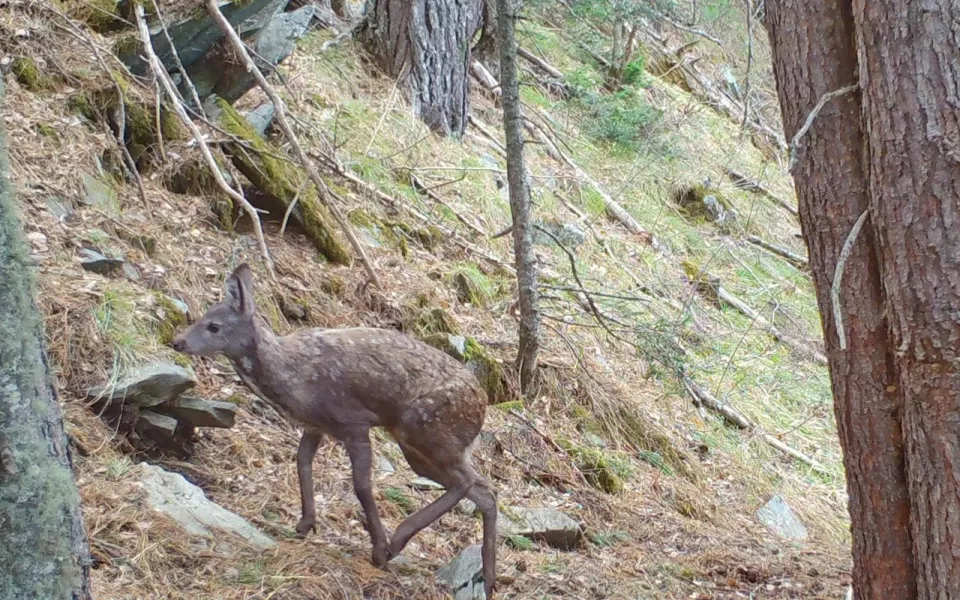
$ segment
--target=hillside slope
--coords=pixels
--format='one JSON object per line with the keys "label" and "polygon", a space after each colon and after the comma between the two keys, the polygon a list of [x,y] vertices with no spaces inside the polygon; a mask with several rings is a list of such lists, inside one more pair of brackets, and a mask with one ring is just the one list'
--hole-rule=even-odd
{"label": "hillside slope", "polygon": [[[313,156],[326,151],[325,137],[351,177],[325,172],[382,280],[382,291],[368,285],[361,265],[333,266],[322,259],[304,229],[292,223],[281,235],[282,210],[263,215],[266,240],[276,265],[276,281],[268,276],[246,217],[212,210],[223,202],[215,188],[170,190],[199,153],[183,134],[152,140],[153,161],[142,161],[142,189],[123,175],[113,136],[84,106],[111,83],[104,67],[126,30],[100,35],[40,4],[16,3],[0,17],[0,45],[8,88],[3,120],[27,238],[35,253],[50,354],[74,447],[78,481],[95,561],[96,598],[446,598],[433,573],[480,536],[480,519],[453,512],[412,540],[401,561],[383,572],[369,564],[369,545],[344,452],[333,443],[322,447],[314,464],[319,520],[317,533],[300,540],[292,533],[300,511],[295,465],[298,431],[271,415],[234,377],[226,361],[194,361],[199,396],[239,403],[238,423],[231,429],[202,429],[190,458],[137,450],[88,407],[87,391],[140,364],[161,359],[191,366],[166,345],[182,321],[170,318],[169,297],[184,302],[193,318],[219,298],[223,278],[237,263],[248,260],[258,275],[258,308],[280,334],[302,327],[391,326],[434,341],[450,325],[507,374],[483,381],[495,395],[475,459],[498,489],[502,506],[556,507],[584,523],[588,535],[580,547],[566,552],[508,537],[499,547],[503,598],[838,598],[848,582],[848,536],[842,472],[812,282],[802,268],[756,244],[756,239],[803,256],[798,222],[782,205],[731,183],[729,170],[745,174],[794,206],[790,178],[729,118],[705,105],[646,56],[648,69],[615,94],[604,89],[601,68],[589,50],[605,39],[572,14],[545,10],[522,23],[521,44],[564,74],[562,95],[531,64],[525,64],[524,109],[544,137],[527,145],[537,219],[565,245],[545,234],[536,247],[542,270],[545,346],[540,397],[520,402],[510,365],[516,346],[510,236],[492,237],[510,224],[503,158],[483,130],[502,140],[496,97],[474,84],[471,115],[477,123],[461,141],[437,138],[416,120],[393,83],[372,71],[357,44],[347,39],[326,47],[334,31],[313,30],[284,64],[281,91]],[[198,545],[142,501],[135,464],[143,460],[183,474],[219,504],[243,516],[281,543],[273,550]],[[382,435],[375,447],[397,470],[376,475],[377,500],[389,529],[437,493],[417,490],[396,445]],[[782,495],[810,530],[804,542],[784,542],[758,522],[754,512],[774,494]],[[80,265],[83,249],[123,256],[137,271],[101,276]],[[691,399],[689,382],[757,424],[742,431]],[[621,204],[649,235],[632,233],[606,214],[603,193]],[[141,106],[156,107],[150,81],[132,82],[127,93]],[[701,206],[706,195],[737,215],[718,225]],[[755,40],[756,81],[769,76],[760,39]],[[816,462],[816,468],[771,446],[765,434]],[[240,110],[260,106],[264,95],[257,89],[236,103]],[[717,52],[699,45],[703,65],[719,61]],[[276,153],[287,151],[281,134],[267,133]],[[675,31],[667,42],[675,48],[690,39]]]}

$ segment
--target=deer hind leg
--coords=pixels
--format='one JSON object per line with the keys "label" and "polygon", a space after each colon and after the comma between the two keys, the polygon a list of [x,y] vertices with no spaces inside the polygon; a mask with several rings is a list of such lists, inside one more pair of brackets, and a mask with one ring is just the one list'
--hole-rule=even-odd
{"label": "deer hind leg", "polygon": [[363,435],[347,440],[344,444],[351,462],[354,488],[366,516],[367,524],[367,529],[371,537],[372,545],[372,561],[375,566],[384,567],[388,559],[387,550],[387,537],[374,499],[371,479],[372,471],[372,451],[369,438],[369,432],[365,431]]}
{"label": "deer hind leg", "polygon": [[297,533],[302,536],[315,529],[316,513],[312,472],[312,464],[319,445],[323,437],[322,433],[316,431],[306,430],[300,440],[297,457],[297,468],[301,495],[302,517],[296,528]]}
{"label": "deer hind leg", "polygon": [[485,593],[488,599],[492,598],[496,581],[496,556],[498,508],[497,503],[497,495],[487,480],[477,474],[473,487],[468,492],[467,497],[476,504],[482,514],[483,522],[482,561]]}

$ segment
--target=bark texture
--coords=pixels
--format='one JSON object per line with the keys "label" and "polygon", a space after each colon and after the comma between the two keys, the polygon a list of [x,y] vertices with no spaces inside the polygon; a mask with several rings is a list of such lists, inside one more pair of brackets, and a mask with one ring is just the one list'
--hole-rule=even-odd
{"label": "bark texture", "polygon": [[[895,367],[895,346],[889,342],[876,237],[868,227],[862,231],[845,265],[841,302],[848,351],[840,350],[830,296],[833,277],[842,246],[855,222],[871,201],[863,155],[865,132],[860,126],[860,95],[852,94],[834,100],[823,109],[802,142],[794,176],[802,228],[817,294],[829,362],[839,436],[843,450],[853,534],[854,588],[857,599],[910,599],[916,596],[909,524],[910,512],[900,420],[904,402]],[[791,140],[823,94],[856,82],[858,65],[850,0],[783,0],[767,4],[766,17],[786,137]]]}
{"label": "bark texture", "polygon": [[481,23],[481,35],[473,51],[476,59],[484,65],[497,80],[499,80],[500,49],[498,39],[497,0],[483,0],[483,9]]}
{"label": "bark texture", "polygon": [[379,65],[390,77],[398,77],[409,96],[418,116],[433,130],[446,135],[462,135],[467,123],[471,42],[480,24],[484,0],[367,0],[367,22],[360,36]]}
{"label": "bark texture", "polygon": [[868,132],[870,215],[877,236],[893,346],[896,350],[900,385],[905,398],[904,423],[918,598],[926,599],[960,598],[960,4],[955,0],[853,0],[863,98],[863,121]]}
{"label": "bark texture", "polygon": [[[0,130],[0,306],[4,307],[0,315],[0,597],[27,600],[85,600],[89,598],[89,555],[61,412],[50,378],[43,343],[42,322],[34,302],[30,259],[22,240],[6,160],[4,135]],[[0,106],[4,91],[0,80]]]}
{"label": "bark texture", "polygon": [[517,274],[520,315],[519,348],[517,360],[520,371],[521,389],[524,395],[534,395],[536,387],[536,372],[539,348],[539,336],[540,322],[536,269],[532,244],[532,224],[530,218],[530,192],[524,158],[523,119],[520,108],[519,87],[517,68],[517,44],[515,36],[516,8],[513,0],[497,0],[498,34],[500,46],[500,79],[507,158],[508,183],[512,218],[515,260]]}

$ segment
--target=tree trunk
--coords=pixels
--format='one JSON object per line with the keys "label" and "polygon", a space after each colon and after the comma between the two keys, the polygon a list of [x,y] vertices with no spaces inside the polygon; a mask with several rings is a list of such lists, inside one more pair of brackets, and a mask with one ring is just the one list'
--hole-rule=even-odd
{"label": "tree trunk", "polygon": [[955,0],[912,1],[908,0],[854,0],[853,17],[859,42],[860,80],[863,91],[863,118],[868,134],[870,216],[878,241],[891,336],[905,406],[903,416],[918,598],[960,598],[960,357],[960,46],[960,4]]}
{"label": "tree trunk", "polygon": [[484,0],[480,38],[473,50],[475,58],[481,62],[498,81],[500,79],[499,68],[500,59],[498,37],[497,0]]}
{"label": "tree trunk", "polygon": [[530,191],[524,159],[523,122],[520,106],[515,29],[517,7],[514,0],[497,0],[498,34],[500,45],[500,78],[507,157],[508,182],[512,218],[515,260],[517,274],[520,315],[519,348],[517,360],[520,373],[522,394],[529,397],[535,394],[540,321],[536,270],[532,245],[532,224],[530,218]]}
{"label": "tree trunk", "polygon": [[331,8],[335,15],[341,18],[346,18],[345,4],[346,6],[346,0],[331,0],[330,4]]}
{"label": "tree trunk", "polygon": [[418,116],[433,130],[446,135],[461,136],[467,124],[469,88],[469,72],[472,39],[480,24],[483,0],[367,0],[367,22],[360,36],[381,68],[391,77],[400,78],[402,87],[408,94]]}
{"label": "tree trunk", "polygon": [[[43,343],[42,321],[32,297],[33,284],[30,259],[21,237],[5,153],[5,140],[0,130],[0,305],[4,308],[0,314],[0,588],[3,598],[30,600],[84,600],[89,598],[89,555],[61,412],[50,378]],[[3,88],[0,80],[0,101],[2,105]]]}
{"label": "tree trunk", "polygon": [[[803,140],[794,174],[802,227],[819,304],[835,402],[835,412],[844,458],[853,535],[854,585],[857,599],[910,599],[916,596],[909,524],[910,516],[900,418],[904,404],[903,390],[897,383],[895,345],[888,341],[877,239],[867,227],[862,231],[845,265],[842,287],[842,314],[847,350],[841,350],[831,300],[831,285],[841,249],[857,218],[871,203],[863,159],[864,133],[859,124],[860,108],[858,95],[846,95],[826,105]],[[790,140],[823,94],[857,81],[857,53],[849,4],[843,0],[783,0],[766,4],[766,17],[785,132]]]}

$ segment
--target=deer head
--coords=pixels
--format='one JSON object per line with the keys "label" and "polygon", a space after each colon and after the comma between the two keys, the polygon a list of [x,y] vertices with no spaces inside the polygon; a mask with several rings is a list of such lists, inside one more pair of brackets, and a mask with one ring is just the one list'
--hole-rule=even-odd
{"label": "deer head", "polygon": [[222,353],[228,356],[237,356],[254,343],[255,328],[254,323],[255,308],[252,272],[247,263],[243,263],[236,268],[226,281],[223,300],[213,306],[195,323],[173,340],[172,346],[176,351],[189,355],[212,356]]}

